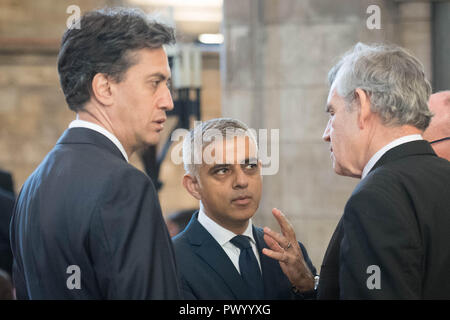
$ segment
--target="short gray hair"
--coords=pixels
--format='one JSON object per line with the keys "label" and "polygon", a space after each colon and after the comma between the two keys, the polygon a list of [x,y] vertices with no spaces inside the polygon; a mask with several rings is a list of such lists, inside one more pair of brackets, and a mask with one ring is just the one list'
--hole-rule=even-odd
{"label": "short gray hair", "polygon": [[425,76],[422,64],[413,56],[405,50],[397,46],[391,45],[366,45],[362,43],[358,43],[349,51],[341,59],[329,72],[328,79],[330,88],[336,80],[336,92],[347,101],[349,109],[354,101],[354,91],[359,88],[367,92],[370,97],[371,110],[379,115],[384,125],[411,125],[421,130],[425,130],[428,126],[432,117],[427,105],[431,90],[431,86]]}
{"label": "short gray hair", "polygon": [[[214,141],[211,139],[219,133],[223,137],[229,138],[228,134],[232,133],[239,136],[248,136],[254,143],[257,150],[258,148],[256,137],[246,124],[236,119],[230,118],[217,118],[202,122],[200,125],[196,125],[185,137],[183,143],[183,162],[186,173],[196,175],[198,164],[195,163],[194,159],[201,159],[202,154],[196,156],[195,152],[203,152],[204,148],[212,142]],[[195,148],[194,146],[196,141],[201,141],[202,143],[201,148]]]}

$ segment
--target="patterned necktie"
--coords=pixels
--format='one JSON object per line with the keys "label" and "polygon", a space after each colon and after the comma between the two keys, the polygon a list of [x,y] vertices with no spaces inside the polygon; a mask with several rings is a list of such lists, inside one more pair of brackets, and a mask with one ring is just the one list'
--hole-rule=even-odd
{"label": "patterned necktie", "polygon": [[244,282],[248,289],[249,293],[249,299],[264,299],[264,288],[263,281],[260,269],[258,263],[251,246],[249,237],[241,235],[238,235],[229,241],[234,245],[240,249],[239,261],[239,265],[241,276]]}

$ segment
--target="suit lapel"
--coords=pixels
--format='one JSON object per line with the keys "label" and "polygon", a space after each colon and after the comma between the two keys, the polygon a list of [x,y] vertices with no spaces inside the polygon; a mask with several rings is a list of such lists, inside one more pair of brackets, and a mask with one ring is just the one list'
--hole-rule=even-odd
{"label": "suit lapel", "polygon": [[276,288],[280,286],[279,282],[280,278],[275,276],[281,272],[281,268],[278,262],[270,258],[262,253],[263,248],[268,248],[264,240],[264,233],[262,229],[257,228],[253,225],[253,233],[257,246],[261,264],[262,274],[264,285],[264,293],[266,299],[274,299],[274,297],[270,296],[269,297],[269,293],[273,293]]}
{"label": "suit lapel", "polygon": [[329,243],[323,259],[323,265],[328,264],[329,260],[333,260],[334,263],[334,259],[339,257],[338,256],[336,257],[336,250],[340,251],[339,250],[343,235],[343,218],[341,217]]}
{"label": "suit lapel", "polygon": [[197,220],[198,213],[195,213],[190,223],[191,232],[189,232],[189,239],[190,243],[193,247],[194,252],[211,267],[212,270],[219,276],[234,295],[236,299],[248,299],[248,293],[240,275],[231,261],[223,249],[202,225]]}
{"label": "suit lapel", "polygon": [[339,266],[340,246],[343,236],[343,221],[342,216],[337,226],[329,243],[328,247],[324,256],[321,268],[319,285],[317,295],[317,299],[339,299]]}

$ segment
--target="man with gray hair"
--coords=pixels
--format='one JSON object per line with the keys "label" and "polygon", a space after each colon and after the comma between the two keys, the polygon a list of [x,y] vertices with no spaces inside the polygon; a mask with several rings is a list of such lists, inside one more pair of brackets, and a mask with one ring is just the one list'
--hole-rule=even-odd
{"label": "man with gray hair", "polygon": [[[194,214],[189,224],[183,232],[174,238],[174,246],[181,277],[183,296],[187,299],[235,300],[250,299],[300,299],[308,297],[313,288],[308,281],[302,281],[293,292],[292,283],[297,280],[289,278],[285,275],[285,264],[269,258],[263,253],[268,247],[265,241],[263,230],[254,226],[251,219],[258,208],[262,189],[261,163],[258,159],[258,148],[255,136],[244,123],[234,119],[222,118],[205,121],[196,127],[185,137],[183,145],[183,159],[186,171],[182,184],[190,194],[200,201],[200,211]],[[295,250],[301,255],[303,263],[300,267],[308,277],[313,278],[315,270],[302,243],[295,241],[284,248],[289,251]]]}
{"label": "man with gray hair", "polygon": [[[420,62],[403,49],[395,46],[379,45],[370,46],[359,43],[329,72],[330,89],[326,109],[330,117],[322,139],[329,143],[334,170],[337,174],[361,179],[345,206],[344,212],[328,246],[322,265],[317,293],[319,299],[450,299],[450,294],[450,253],[448,249],[450,222],[450,162],[437,157],[430,145],[421,135],[428,126],[432,116],[427,105],[431,90]],[[293,240],[280,235],[279,243]]]}
{"label": "man with gray hair", "polygon": [[151,20],[145,13],[138,9],[110,8],[86,13],[81,19],[79,29],[69,29],[64,33],[58,58],[58,69],[61,85],[69,108],[76,112],[76,116],[55,146],[24,184],[17,201],[11,225],[11,242],[14,255],[14,281],[19,299],[178,299],[180,294],[172,244],[162,216],[156,191],[149,177],[128,163],[129,157],[139,148],[158,143],[167,111],[174,107],[168,84],[171,76],[164,45],[175,41],[173,29]]}

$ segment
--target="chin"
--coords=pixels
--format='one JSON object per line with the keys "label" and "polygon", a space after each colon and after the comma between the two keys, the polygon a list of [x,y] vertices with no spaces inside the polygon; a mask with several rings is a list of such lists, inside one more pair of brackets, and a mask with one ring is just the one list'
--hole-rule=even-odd
{"label": "chin", "polygon": [[150,136],[146,137],[146,139],[144,145],[148,147],[148,146],[152,146],[157,145],[160,141],[161,138],[160,133],[155,133]]}
{"label": "chin", "polygon": [[351,170],[342,168],[343,167],[337,166],[334,169],[334,170],[337,175],[349,177],[356,178],[361,178],[361,173],[352,172]]}
{"label": "chin", "polygon": [[344,172],[339,169],[336,169],[335,167],[334,171],[337,175],[344,176],[345,176]]}
{"label": "chin", "polygon": [[348,173],[345,169],[335,162],[334,161],[333,166],[334,171],[337,175],[344,176],[349,176],[349,171]]}
{"label": "chin", "polygon": [[257,208],[256,208],[252,206],[247,206],[249,207],[239,208],[235,208],[234,210],[235,212],[239,212],[238,214],[240,219],[243,220],[247,220],[253,217],[256,212]]}

